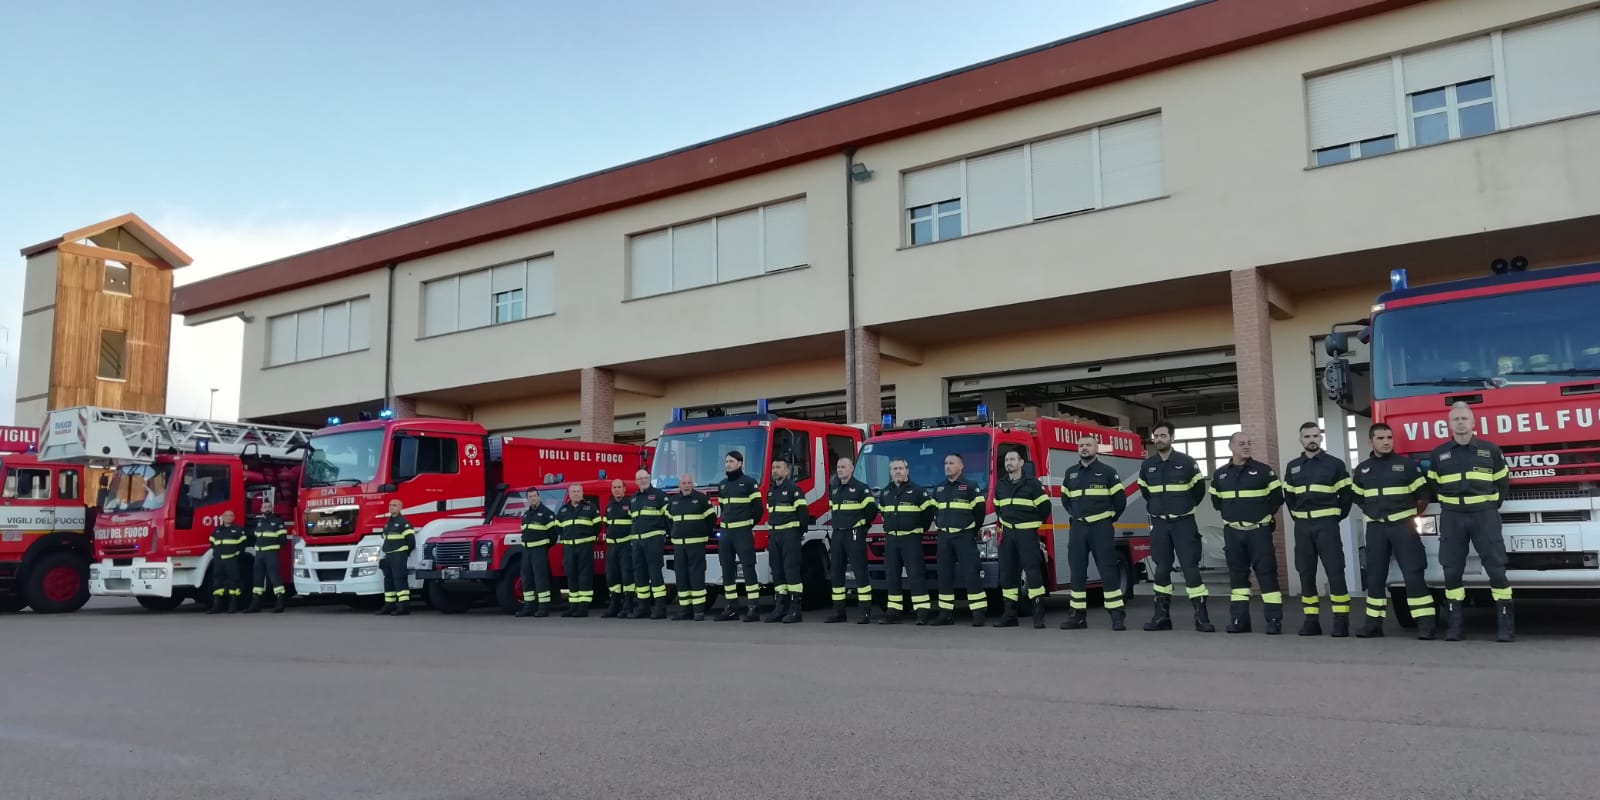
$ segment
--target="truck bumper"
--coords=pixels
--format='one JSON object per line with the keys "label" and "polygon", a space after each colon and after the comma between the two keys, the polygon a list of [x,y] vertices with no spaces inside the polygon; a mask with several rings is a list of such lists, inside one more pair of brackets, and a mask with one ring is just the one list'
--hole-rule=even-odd
{"label": "truck bumper", "polygon": [[154,597],[173,597],[187,590],[192,591],[198,587],[204,577],[194,565],[183,561],[148,562],[142,558],[133,558],[129,564],[116,565],[112,559],[104,559],[91,565],[88,584],[91,595],[98,596],[131,597],[145,596]]}
{"label": "truck bumper", "polygon": [[452,591],[475,589],[482,591],[487,589],[487,585],[501,580],[502,572],[498,570],[482,569],[474,569],[470,567],[430,567],[412,569],[412,581],[419,582],[438,581],[443,583]]}
{"label": "truck bumper", "polygon": [[[340,595],[375,596],[383,594],[383,577],[380,561],[355,563],[355,554],[360,548],[378,546],[382,540],[376,536],[368,536],[355,544],[308,547],[300,540],[294,548],[293,581],[297,594],[309,596],[336,596]],[[409,582],[412,589],[420,588],[420,583],[414,580]]]}
{"label": "truck bumper", "polygon": [[[1591,522],[1524,524],[1505,523],[1502,527],[1502,536],[1507,554],[1507,579],[1513,589],[1583,590],[1600,593],[1600,520]],[[1444,587],[1444,572],[1439,560],[1439,536],[1422,536],[1427,563],[1425,579],[1430,588]],[[1468,589],[1486,589],[1490,587],[1488,574],[1476,549],[1468,549],[1462,583]],[[1391,559],[1388,577],[1389,586],[1404,586],[1403,574]],[[1600,509],[1590,512],[1600,518]]]}

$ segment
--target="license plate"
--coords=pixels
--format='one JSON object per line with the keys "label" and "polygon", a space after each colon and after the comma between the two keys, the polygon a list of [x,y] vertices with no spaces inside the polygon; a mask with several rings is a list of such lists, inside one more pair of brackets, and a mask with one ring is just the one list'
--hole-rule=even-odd
{"label": "license plate", "polygon": [[456,579],[460,577],[461,573],[461,568],[446,568],[442,570],[442,575],[444,579]]}
{"label": "license plate", "polygon": [[469,566],[472,571],[484,571],[488,569],[488,561],[472,561]]}
{"label": "license plate", "polygon": [[337,587],[333,584],[320,584],[320,592],[326,594],[333,594],[337,593]]}
{"label": "license plate", "polygon": [[1566,541],[1564,536],[1554,535],[1541,535],[1537,536],[1514,536],[1510,537],[1511,550],[1518,552],[1557,552],[1566,550]]}
{"label": "license plate", "polygon": [[109,570],[106,575],[107,579],[121,579],[125,577],[125,574],[123,570]]}

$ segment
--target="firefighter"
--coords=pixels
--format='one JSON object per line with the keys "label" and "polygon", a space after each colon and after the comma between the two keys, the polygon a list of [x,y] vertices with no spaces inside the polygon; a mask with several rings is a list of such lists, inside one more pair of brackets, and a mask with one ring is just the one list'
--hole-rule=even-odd
{"label": "firefighter", "polygon": [[832,593],[832,612],[824,623],[841,623],[846,620],[847,570],[853,573],[857,582],[856,593],[859,610],[858,624],[869,624],[872,590],[867,572],[866,531],[877,514],[877,504],[870,488],[854,476],[854,460],[849,457],[841,457],[836,464],[836,477],[830,484],[829,495],[831,525],[830,544],[830,577]]}
{"label": "firefighter", "polygon": [[256,552],[254,560],[251,603],[245,613],[256,613],[260,611],[265,594],[269,591],[273,594],[274,605],[272,613],[282,613],[285,609],[285,588],[282,583],[279,560],[279,555],[287,541],[287,527],[281,518],[276,515],[264,497],[259,501],[258,512],[252,524]]}
{"label": "firefighter", "polygon": [[1427,476],[1440,503],[1439,534],[1439,560],[1444,573],[1446,641],[1459,641],[1462,637],[1462,607],[1465,597],[1463,578],[1469,543],[1476,552],[1489,581],[1497,615],[1497,642],[1514,642],[1512,591],[1506,574],[1507,558],[1498,510],[1509,492],[1509,471],[1500,447],[1473,434],[1473,415],[1468,403],[1457,401],[1447,415],[1452,438],[1430,452]]}
{"label": "firefighter", "polygon": [[514,616],[522,617],[546,618],[553,598],[551,587],[550,549],[554,543],[558,525],[554,512],[542,502],[537,491],[531,489],[526,492],[527,506],[520,519],[521,542],[523,550],[520,566],[522,589],[522,606]]}
{"label": "firefighter", "polygon": [[593,576],[594,546],[601,522],[599,510],[594,501],[586,497],[580,484],[569,484],[566,501],[556,512],[556,524],[560,531],[558,539],[563,548],[563,566],[567,584],[568,608],[560,616],[574,618],[586,618],[593,599]]}
{"label": "firefighter", "polygon": [[636,589],[632,550],[635,537],[632,528],[632,515],[626,496],[626,486],[619,477],[611,482],[611,496],[603,515],[606,542],[605,565],[608,589],[608,607],[602,618],[626,617],[632,613]]}
{"label": "firefighter", "polygon": [[695,488],[695,479],[686,473],[679,476],[678,491],[668,498],[667,515],[670,525],[670,541],[673,547],[675,573],[679,611],[672,619],[701,621],[705,619],[707,596],[705,587],[706,547],[713,533],[716,511],[707,496]]}
{"label": "firefighter", "polygon": [[1151,429],[1151,439],[1156,451],[1141,463],[1138,485],[1145,501],[1151,525],[1154,607],[1152,619],[1143,626],[1146,631],[1172,630],[1170,612],[1172,601],[1171,573],[1175,558],[1183,573],[1187,596],[1193,608],[1195,629],[1199,632],[1215,632],[1215,625],[1209,620],[1208,591],[1198,568],[1203,544],[1194,516],[1196,508],[1206,495],[1204,476],[1197,462],[1190,456],[1172,448],[1172,424],[1162,420]]}
{"label": "firefighter", "polygon": [[1125,630],[1126,609],[1115,543],[1115,523],[1126,510],[1126,490],[1114,467],[1098,459],[1099,439],[1085,434],[1078,441],[1079,463],[1068,468],[1063,483],[1063,504],[1070,520],[1068,558],[1071,581],[1069,618],[1059,626],[1064,630],[1087,628],[1087,569],[1091,552],[1103,587],[1103,604],[1110,617],[1113,631]]}
{"label": "firefighter", "polygon": [[1022,449],[1013,449],[1006,453],[1002,461],[1006,478],[995,483],[995,508],[1001,524],[1000,553],[1000,582],[1005,611],[994,627],[1017,627],[1023,573],[1027,578],[1027,598],[1032,605],[1034,629],[1045,629],[1043,576],[1039,533],[1043,525],[1050,520],[1052,512],[1049,494],[1038,479],[1023,468],[1027,466]]}
{"label": "firefighter", "polygon": [[1250,608],[1250,577],[1252,570],[1261,588],[1266,634],[1281,634],[1282,598],[1277,575],[1277,563],[1273,539],[1274,517],[1283,502],[1282,484],[1270,466],[1251,458],[1252,443],[1241,430],[1228,439],[1232,459],[1214,472],[1210,489],[1213,506],[1220,512],[1224,522],[1225,552],[1231,586],[1229,633],[1251,633]]}
{"label": "firefighter", "polygon": [[389,513],[383,532],[381,569],[383,574],[385,604],[377,611],[377,615],[408,615],[410,597],[408,567],[408,559],[415,546],[415,530],[402,513],[403,506],[399,499],[390,500],[388,509]]}
{"label": "firefighter", "polygon": [[648,617],[658,620],[666,618],[667,590],[663,579],[664,548],[669,522],[667,511],[668,498],[666,493],[652,485],[649,472],[642,469],[636,472],[635,481],[637,490],[628,503],[633,522],[632,529],[634,537],[633,556],[637,604],[631,616],[635,619]]}
{"label": "firefighter", "polygon": [[803,582],[802,573],[802,553],[804,536],[810,525],[810,511],[804,494],[791,478],[791,466],[786,458],[780,456],[773,461],[771,469],[771,488],[766,500],[769,529],[767,553],[775,592],[775,607],[763,620],[768,623],[797,623],[802,621]]}
{"label": "firefighter", "polygon": [[242,562],[241,558],[249,538],[246,530],[235,524],[235,517],[232,509],[223,512],[220,522],[209,538],[214,567],[212,601],[206,613],[211,614],[240,612],[244,608],[241,588],[244,581]]}
{"label": "firefighter", "polygon": [[909,479],[909,465],[905,458],[895,457],[890,462],[891,481],[877,492],[876,504],[882,515],[884,534],[884,563],[886,571],[886,614],[878,620],[880,624],[898,624],[904,608],[901,577],[903,568],[917,625],[924,626],[928,624],[931,611],[931,599],[926,588],[926,566],[924,552],[924,535],[933,521],[937,510],[934,501],[925,489]]}
{"label": "firefighter", "polygon": [[930,624],[936,626],[953,625],[956,600],[955,588],[958,582],[965,588],[973,627],[983,627],[988,596],[982,584],[977,546],[980,525],[986,516],[984,487],[964,477],[964,461],[960,455],[951,452],[944,459],[945,481],[933,489],[932,496],[936,506],[935,527],[938,532],[936,554],[940,615]]}
{"label": "firefighter", "polygon": [[1298,430],[1303,453],[1289,462],[1282,480],[1287,508],[1293,520],[1295,541],[1295,565],[1300,577],[1304,618],[1299,636],[1321,636],[1320,603],[1317,591],[1317,568],[1319,559],[1328,579],[1330,608],[1333,617],[1332,636],[1340,639],[1349,635],[1350,598],[1345,572],[1345,554],[1340,525],[1349,513],[1354,499],[1349,472],[1344,462],[1321,448],[1323,432],[1316,422],[1304,422]]}
{"label": "firefighter", "polygon": [[1413,520],[1429,503],[1429,492],[1425,475],[1420,465],[1408,457],[1394,453],[1394,435],[1389,425],[1378,423],[1369,427],[1370,457],[1358,465],[1352,477],[1352,485],[1366,519],[1366,571],[1368,582],[1365,622],[1357,638],[1382,637],[1387,606],[1387,588],[1391,556],[1397,561],[1404,579],[1410,615],[1417,621],[1417,639],[1430,640],[1436,637],[1437,619],[1433,596],[1425,582],[1426,554]]}
{"label": "firefighter", "polygon": [[[742,585],[745,604],[743,622],[758,622],[757,605],[761,586],[757,580],[754,529],[763,516],[764,504],[758,482],[743,472],[744,457],[738,450],[727,452],[724,459],[725,478],[718,484],[719,534],[719,557],[722,585],[726,606],[718,621],[726,621],[740,618],[738,599]],[[741,566],[742,578],[736,582]]]}

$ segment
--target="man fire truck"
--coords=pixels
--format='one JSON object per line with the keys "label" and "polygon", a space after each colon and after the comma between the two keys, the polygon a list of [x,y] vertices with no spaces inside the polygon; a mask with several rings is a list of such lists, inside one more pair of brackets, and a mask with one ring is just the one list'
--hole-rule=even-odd
{"label": "man fire truck", "polygon": [[[716,499],[716,486],[724,478],[724,457],[735,450],[744,456],[744,472],[758,481],[763,499],[771,489],[771,462],[776,455],[786,457],[793,466],[791,477],[802,492],[810,510],[811,524],[802,543],[803,608],[816,608],[831,603],[831,590],[828,582],[827,527],[829,519],[827,487],[838,457],[853,456],[865,433],[860,427],[784,417],[771,413],[767,399],[757,399],[755,413],[687,418],[682,409],[673,409],[672,421],[665,425],[657,444],[650,475],[654,487],[675,492],[680,474],[693,475],[697,489]],[[755,527],[756,571],[755,584],[767,585],[772,580],[766,547],[770,526],[764,521]],[[740,576],[723,576],[715,537],[707,547],[706,585],[732,587]],[[667,570],[673,566],[670,544],[667,553]],[[665,578],[670,587],[675,579],[670,575]]]}
{"label": "man fire truck", "polygon": [[92,549],[86,526],[94,517],[86,505],[83,469],[77,465],[42,463],[33,455],[38,441],[38,429],[0,426],[0,478],[4,484],[0,497],[0,612],[14,612],[28,607],[39,613],[60,613],[78,610],[89,600],[88,579]]}
{"label": "man fire truck", "polygon": [[[979,549],[983,586],[992,591],[998,586],[999,522],[993,510],[994,482],[1004,474],[1003,458],[1012,451],[1024,458],[1023,474],[1041,479],[1054,500],[1053,521],[1041,528],[1040,540],[1044,553],[1044,585],[1048,591],[1065,591],[1070,583],[1067,555],[1068,523],[1060,502],[1062,480],[1070,464],[1078,462],[1078,438],[1089,435],[1100,441],[1099,457],[1123,475],[1137,475],[1145,451],[1139,437],[1131,432],[1081,422],[1049,418],[998,422],[989,420],[986,407],[980,405],[976,417],[960,418],[948,416],[903,421],[899,426],[883,429],[868,438],[857,461],[857,476],[876,489],[889,482],[891,460],[903,458],[908,462],[911,480],[924,486],[941,482],[944,457],[952,453],[963,457],[966,477],[984,487],[990,510],[982,525]],[[1150,552],[1148,517],[1136,483],[1128,481],[1126,511],[1116,525],[1116,546],[1122,574],[1109,578],[1130,597],[1140,564]],[[882,524],[873,526],[868,538],[869,569],[875,588],[882,588],[885,576]],[[931,576],[934,566],[935,536],[924,536],[925,571]],[[1103,587],[1107,579],[1091,566],[1088,580]]]}
{"label": "man fire truck", "polygon": [[227,510],[242,521],[247,511],[263,501],[280,516],[292,516],[299,488],[302,456],[308,430],[198,419],[92,407],[76,407],[50,412],[41,433],[40,462],[112,467],[94,530],[94,563],[90,568],[89,585],[92,595],[132,596],[148,610],[171,610],[188,597],[208,605],[219,577],[213,565],[209,538]]}
{"label": "man fire truck", "polygon": [[[1528,271],[1526,258],[1495,259],[1489,276],[1411,288],[1404,269],[1391,272],[1391,290],[1379,296],[1369,319],[1337,325],[1324,344],[1332,359],[1324,373],[1324,388],[1344,409],[1392,426],[1398,452],[1420,460],[1451,437],[1448,420],[1451,405],[1459,401],[1471,408],[1477,434],[1501,446],[1510,471],[1511,491],[1499,500],[1509,581],[1519,595],[1576,591],[1589,597],[1600,593],[1600,331],[1592,310],[1600,306],[1600,262]],[[1427,584],[1437,590],[1445,585],[1439,558],[1438,503],[1434,503],[1415,521],[1428,557]],[[1355,386],[1348,356],[1352,347],[1345,326],[1360,326],[1359,340],[1370,345],[1370,385]],[[1468,556],[1464,579],[1470,600],[1487,604],[1490,581],[1475,551]],[[1405,624],[1410,625],[1401,577],[1396,567],[1388,576],[1393,604]]]}

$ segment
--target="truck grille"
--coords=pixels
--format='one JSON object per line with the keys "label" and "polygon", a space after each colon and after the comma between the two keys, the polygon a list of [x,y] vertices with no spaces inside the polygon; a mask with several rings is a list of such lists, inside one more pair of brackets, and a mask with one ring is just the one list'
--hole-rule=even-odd
{"label": "truck grille", "polygon": [[317,569],[316,573],[318,581],[333,582],[344,580],[347,571],[343,569]]}
{"label": "truck grille", "polygon": [[443,542],[433,545],[433,561],[436,566],[465,566],[470,562],[472,553],[472,542]]}
{"label": "truck grille", "polygon": [[1592,516],[1588,510],[1570,510],[1568,511],[1548,511],[1540,513],[1541,522],[1588,522]]}
{"label": "truck grille", "polygon": [[1587,499],[1592,495],[1591,491],[1583,484],[1548,484],[1544,485],[1514,486],[1510,489],[1509,500],[1546,500],[1569,499]]}
{"label": "truck grille", "polygon": [[357,512],[355,510],[327,511],[322,512],[310,510],[305,513],[306,534],[311,537],[323,536],[344,535],[351,533],[355,530]]}

